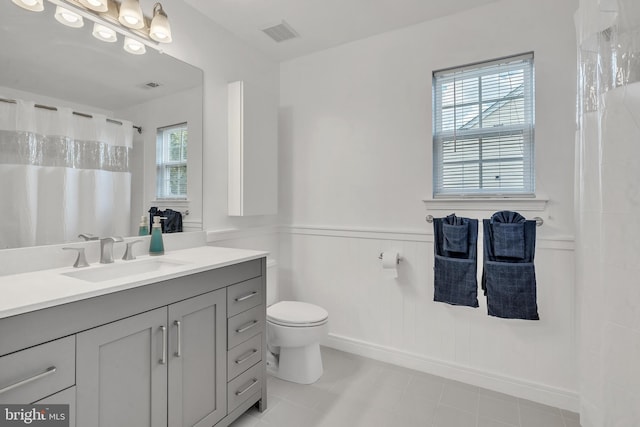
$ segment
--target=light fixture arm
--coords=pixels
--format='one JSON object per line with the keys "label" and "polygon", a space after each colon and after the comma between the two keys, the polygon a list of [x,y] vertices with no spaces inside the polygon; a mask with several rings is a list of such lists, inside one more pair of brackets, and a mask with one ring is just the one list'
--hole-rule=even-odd
{"label": "light fixture arm", "polygon": [[155,3],[153,10],[153,15],[154,17],[157,13],[158,14],[166,18],[168,18],[167,15],[162,6],[161,3],[157,2],[158,3]]}

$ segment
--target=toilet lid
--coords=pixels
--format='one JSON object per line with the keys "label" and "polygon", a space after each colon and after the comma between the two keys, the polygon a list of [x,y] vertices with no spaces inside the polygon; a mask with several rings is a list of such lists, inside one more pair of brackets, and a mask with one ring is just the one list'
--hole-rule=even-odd
{"label": "toilet lid", "polygon": [[318,306],[308,303],[293,301],[281,301],[267,308],[267,320],[280,325],[289,326],[312,326],[324,323],[328,317],[328,312],[324,309]]}

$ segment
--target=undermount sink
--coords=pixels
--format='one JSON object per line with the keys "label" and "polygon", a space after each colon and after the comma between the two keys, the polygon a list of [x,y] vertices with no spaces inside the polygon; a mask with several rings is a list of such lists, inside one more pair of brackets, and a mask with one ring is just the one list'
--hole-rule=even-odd
{"label": "undermount sink", "polygon": [[72,272],[62,273],[63,275],[77,279],[92,282],[101,282],[146,273],[169,272],[188,263],[179,261],[163,258],[127,262],[118,262],[102,266],[102,265]]}

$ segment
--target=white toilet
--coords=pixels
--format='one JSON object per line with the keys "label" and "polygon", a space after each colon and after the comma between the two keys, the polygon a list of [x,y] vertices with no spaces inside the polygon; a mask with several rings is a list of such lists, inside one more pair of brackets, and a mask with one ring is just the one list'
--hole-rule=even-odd
{"label": "white toilet", "polygon": [[277,302],[278,292],[278,283],[276,263],[270,259],[267,264],[267,350],[267,369],[269,373],[281,379],[301,384],[312,384],[321,377],[323,370],[319,344],[320,340],[327,334],[328,312],[321,307],[308,303],[293,301],[285,301]]}

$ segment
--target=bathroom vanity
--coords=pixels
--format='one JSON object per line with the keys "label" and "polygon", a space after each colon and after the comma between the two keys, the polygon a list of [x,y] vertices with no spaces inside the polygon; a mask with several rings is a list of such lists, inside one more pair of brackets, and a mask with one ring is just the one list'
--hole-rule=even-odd
{"label": "bathroom vanity", "polygon": [[227,426],[255,403],[262,411],[266,406],[265,353],[265,299],[266,253],[213,247],[201,247],[171,252],[162,257],[146,257],[127,262],[121,261],[105,266],[95,264],[85,269],[67,268],[0,277],[0,403],[65,403],[70,405],[71,426]]}

